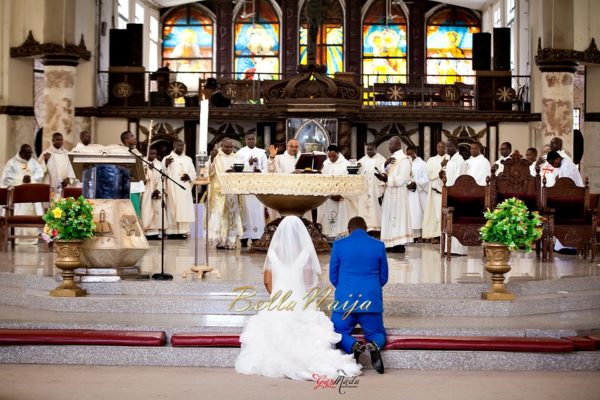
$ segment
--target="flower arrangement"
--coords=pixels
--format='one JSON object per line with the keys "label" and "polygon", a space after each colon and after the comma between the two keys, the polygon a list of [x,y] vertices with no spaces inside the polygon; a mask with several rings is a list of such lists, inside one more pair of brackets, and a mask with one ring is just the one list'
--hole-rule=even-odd
{"label": "flower arrangement", "polygon": [[93,221],[93,205],[81,196],[76,199],[72,197],[58,199],[53,201],[47,211],[42,218],[46,223],[43,236],[45,240],[49,241],[58,240],[84,240],[93,237],[95,233],[95,225]]}
{"label": "flower arrangement", "polygon": [[533,243],[539,239],[542,235],[542,218],[537,211],[530,212],[524,202],[516,198],[511,198],[502,202],[492,211],[488,210],[483,214],[487,220],[486,224],[480,228],[480,235],[483,242],[500,244],[508,246],[510,250],[516,250],[520,248],[525,248],[527,252],[531,250]]}

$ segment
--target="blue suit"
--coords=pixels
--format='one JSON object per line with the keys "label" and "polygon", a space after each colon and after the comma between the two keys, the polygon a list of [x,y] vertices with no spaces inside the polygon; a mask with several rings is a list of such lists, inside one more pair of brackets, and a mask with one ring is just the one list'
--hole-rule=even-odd
{"label": "blue suit", "polygon": [[[335,288],[335,300],[332,315],[332,320],[336,332],[342,334],[342,339],[339,345],[346,353],[352,353],[352,347],[356,341],[351,335],[356,324],[360,324],[368,341],[374,341],[380,349],[385,345],[385,329],[383,323],[383,309],[382,288],[388,281],[388,267],[385,247],[384,243],[371,237],[364,230],[356,229],[347,237],[336,241],[333,246],[330,261],[330,281]],[[358,304],[349,314],[345,315],[350,307],[356,300]],[[367,301],[371,302],[367,308],[358,308]],[[346,310],[342,309],[345,301],[347,305]],[[336,303],[339,308],[335,308]]]}

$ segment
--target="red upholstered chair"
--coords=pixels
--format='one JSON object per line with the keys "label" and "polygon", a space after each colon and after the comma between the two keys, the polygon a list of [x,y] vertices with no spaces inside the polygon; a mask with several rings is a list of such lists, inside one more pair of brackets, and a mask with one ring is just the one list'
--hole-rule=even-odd
{"label": "red upholstered chair", "polygon": [[587,249],[591,249],[591,262],[595,260],[596,246],[596,215],[590,207],[590,198],[588,181],[586,177],[585,187],[577,187],[571,178],[564,177],[556,180],[555,185],[551,187],[542,186],[543,215],[546,219],[547,229],[544,229],[544,248],[548,250],[550,262],[553,260],[553,237],[558,238],[562,244],[568,247],[575,247],[587,258]]}
{"label": "red upholstered chair", "polygon": [[444,185],[442,188],[442,203],[440,251],[442,256],[445,255],[448,260],[451,258],[451,237],[455,237],[460,243],[466,246],[476,246],[481,245],[479,230],[486,222],[483,214],[489,206],[490,202],[490,196],[489,185],[483,186],[478,185],[472,176],[466,175],[460,175],[452,186],[446,186],[446,179],[443,178]]}
{"label": "red upholstered chair", "polygon": [[[515,150],[508,160],[502,161],[503,167],[503,171],[497,176],[495,175],[496,165],[492,168],[492,173],[490,177],[490,209],[494,209],[497,205],[510,198],[517,198],[523,201],[530,211],[536,211],[541,212],[542,206],[542,199],[541,182],[539,172],[534,176],[531,175],[530,168],[530,162],[523,158],[519,152]],[[541,248],[544,242],[541,238],[536,244],[536,253],[539,258]]]}
{"label": "red upholstered chair", "polygon": [[3,212],[0,212],[0,245],[2,246],[2,250],[4,250],[4,234],[5,236],[4,226],[6,221],[5,214],[7,212],[8,200],[8,188],[0,188],[0,208]]}
{"label": "red upholstered chair", "polygon": [[80,187],[67,187],[63,189],[63,193],[62,194],[63,198],[72,197],[76,199],[80,197],[82,194],[82,188]]}
{"label": "red upholstered chair", "polygon": [[14,215],[14,208],[15,204],[28,203],[49,203],[51,199],[51,187],[47,184],[30,183],[16,186],[9,190],[8,206],[5,224],[3,228],[4,233],[3,237],[4,249],[7,249],[8,240],[10,240],[14,247],[14,239],[18,237],[34,237],[32,236],[16,236],[13,229],[17,227],[26,228],[42,228],[45,224],[41,216],[33,215]]}

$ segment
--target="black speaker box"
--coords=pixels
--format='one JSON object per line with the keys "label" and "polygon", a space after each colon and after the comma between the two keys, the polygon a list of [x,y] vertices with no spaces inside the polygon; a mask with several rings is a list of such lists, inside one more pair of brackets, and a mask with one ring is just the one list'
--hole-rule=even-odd
{"label": "black speaker box", "polygon": [[128,54],[129,60],[128,66],[134,66],[139,67],[143,66],[143,24],[127,24],[128,42]]}
{"label": "black speaker box", "polygon": [[109,99],[108,106],[145,106],[145,71],[144,67],[109,67]]}
{"label": "black speaker box", "polygon": [[109,40],[109,66],[127,66],[129,61],[128,50],[128,30],[110,29]]}
{"label": "black speaker box", "polygon": [[511,28],[494,28],[493,41],[493,65],[495,71],[510,71],[511,51]]}
{"label": "black speaker box", "polygon": [[498,90],[502,88],[509,87],[510,89],[512,80],[510,71],[478,71],[476,75],[476,111],[508,111],[512,110],[512,102],[501,102],[498,97]]}
{"label": "black speaker box", "polygon": [[482,32],[473,34],[473,70],[482,70],[489,71],[491,68],[491,34],[487,32]]}

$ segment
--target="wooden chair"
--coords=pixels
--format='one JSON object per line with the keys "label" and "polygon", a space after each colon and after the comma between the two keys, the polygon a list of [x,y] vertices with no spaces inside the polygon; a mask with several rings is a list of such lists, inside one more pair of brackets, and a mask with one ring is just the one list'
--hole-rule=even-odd
{"label": "wooden chair", "polygon": [[585,187],[579,187],[569,178],[564,177],[556,180],[555,186],[550,187],[542,186],[543,215],[546,219],[547,229],[544,230],[544,247],[548,253],[550,261],[553,261],[553,238],[557,237],[564,246],[575,247],[587,259],[587,249],[591,248],[591,262],[595,260],[596,246],[596,216],[590,207],[590,197],[588,179],[585,180]]}
{"label": "wooden chair", "polygon": [[444,184],[442,188],[442,203],[440,251],[442,256],[446,255],[447,260],[451,260],[451,237],[455,237],[460,243],[466,246],[476,246],[481,245],[479,230],[486,222],[483,214],[489,206],[490,202],[490,197],[489,184],[485,186],[481,186],[477,184],[473,177],[466,175],[460,175],[452,186],[446,186],[446,180],[444,176],[443,180]]}
{"label": "wooden chair", "polygon": [[65,198],[72,197],[76,199],[80,197],[82,194],[82,188],[80,187],[67,187],[63,189],[62,197]]}
{"label": "wooden chair", "polygon": [[15,204],[30,203],[49,203],[51,199],[51,187],[47,184],[32,183],[15,186],[9,190],[7,214],[5,223],[3,229],[3,248],[7,250],[7,246],[9,239],[13,245],[16,237],[38,237],[37,235],[33,236],[23,236],[14,234],[14,228],[20,227],[23,228],[42,228],[45,224],[41,216],[35,215],[14,215],[14,208]]}
{"label": "wooden chair", "polygon": [[[516,198],[522,200],[530,211],[536,211],[541,212],[542,208],[542,197],[541,182],[538,168],[536,176],[532,176],[530,170],[531,163],[527,160],[523,158],[519,152],[515,151],[510,158],[502,162],[503,166],[503,171],[497,177],[495,173],[497,165],[492,168],[492,173],[490,177],[490,208],[494,209],[497,205],[510,198]],[[536,253],[539,258],[541,248],[544,242],[541,238],[536,244]]]}

